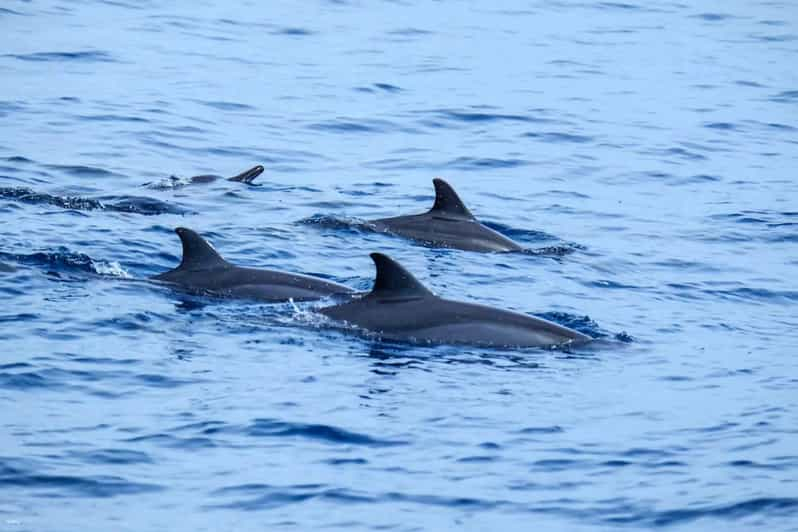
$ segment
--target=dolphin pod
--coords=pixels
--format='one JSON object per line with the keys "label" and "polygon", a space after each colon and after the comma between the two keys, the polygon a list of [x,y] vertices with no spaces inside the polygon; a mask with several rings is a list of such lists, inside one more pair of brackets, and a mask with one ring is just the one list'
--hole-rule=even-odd
{"label": "dolphin pod", "polygon": [[[165,283],[186,291],[223,297],[251,299],[268,302],[317,300],[337,296],[348,296],[347,300],[318,310],[323,316],[375,334],[381,339],[414,343],[441,344],[461,344],[485,347],[549,347],[578,345],[592,340],[590,336],[538,317],[474,303],[451,300],[435,295],[400,264],[384,254],[374,252],[370,255],[377,269],[372,291],[357,298],[350,287],[317,277],[278,271],[240,267],[227,261],[195,231],[179,226],[175,231],[182,242],[182,261],[175,269],[153,276],[152,280]],[[378,219],[370,222],[375,229],[394,233],[430,245],[472,251],[514,251],[522,249],[519,245],[503,235],[481,224],[471,213],[451,186],[444,179],[435,178],[435,205],[426,213]],[[264,169],[257,166],[229,179],[250,184]],[[195,176],[191,181],[206,182],[219,178],[215,176]]]}
{"label": "dolphin pod", "polygon": [[205,240],[197,233],[190,229],[180,227],[175,230],[181,241],[183,253],[180,265],[172,270],[156,275],[151,279],[178,286],[189,291],[224,297],[236,297],[270,302],[289,301],[307,301],[335,295],[352,293],[351,288],[316,277],[270,270],[255,269],[236,266],[228,262]]}
{"label": "dolphin pod", "polygon": [[372,291],[363,297],[334,306],[321,309],[321,313],[332,319],[342,321],[376,333],[384,339],[424,343],[437,343],[465,344],[488,347],[540,347],[568,345],[588,342],[591,338],[579,332],[539,318],[477,304],[448,300],[435,295],[398,263],[387,256],[379,253],[372,253],[371,257],[376,267],[376,277]]}
{"label": "dolphin pod", "polygon": [[431,209],[426,213],[378,219],[369,222],[375,230],[393,233],[435,247],[454,248],[468,251],[495,252],[520,251],[522,247],[512,240],[480,223],[471,213],[451,186],[442,179],[436,177],[433,181],[435,192],[435,201]]}

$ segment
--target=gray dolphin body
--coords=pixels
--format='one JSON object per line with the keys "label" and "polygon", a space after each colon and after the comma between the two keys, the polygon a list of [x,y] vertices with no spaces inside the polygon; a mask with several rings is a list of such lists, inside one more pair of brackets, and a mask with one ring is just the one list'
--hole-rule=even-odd
{"label": "gray dolphin body", "polygon": [[447,300],[434,295],[399,264],[385,255],[375,253],[371,254],[376,266],[376,280],[372,291],[364,297],[342,304],[321,309],[321,313],[335,320],[341,320],[378,334],[384,339],[427,343],[464,344],[489,347],[541,347],[560,346],[588,342],[591,338],[579,332],[539,318],[476,304]]}
{"label": "gray dolphin body", "polygon": [[374,229],[393,233],[436,247],[452,248],[470,251],[491,252],[517,251],[523,249],[519,244],[480,223],[466,207],[452,187],[444,179],[437,178],[433,180],[436,195],[433,207],[427,213],[378,219],[369,222]]}
{"label": "gray dolphin body", "polygon": [[151,279],[177,285],[187,290],[225,297],[253,299],[270,302],[289,301],[287,300],[304,301],[318,299],[337,294],[347,294],[353,292],[349,287],[314,277],[277,271],[238,267],[224,260],[213,247],[196,232],[185,228],[176,228],[176,232],[182,241],[183,254],[181,263],[177,268],[155,276]]}

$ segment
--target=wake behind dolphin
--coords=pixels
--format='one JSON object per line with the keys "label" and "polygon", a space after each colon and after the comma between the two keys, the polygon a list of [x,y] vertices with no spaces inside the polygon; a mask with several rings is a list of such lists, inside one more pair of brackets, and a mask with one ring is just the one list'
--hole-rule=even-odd
{"label": "wake behind dolphin", "polygon": [[442,179],[437,178],[433,180],[436,195],[433,207],[426,213],[371,220],[370,225],[378,231],[389,232],[436,247],[452,248],[470,251],[493,252],[519,251],[523,249],[520,245],[505,236],[482,224],[474,217],[451,186]]}
{"label": "wake behind dolphin", "polygon": [[342,304],[321,309],[321,313],[332,319],[342,321],[376,333],[385,339],[421,343],[464,344],[488,347],[541,347],[564,346],[588,342],[592,337],[543,319],[477,304],[449,300],[436,296],[399,264],[385,255],[372,252],[371,257],[376,265],[376,277],[373,290],[365,296]]}
{"label": "wake behind dolphin", "polygon": [[315,277],[277,271],[238,267],[228,262],[205,240],[193,230],[181,227],[174,230],[181,239],[183,254],[180,266],[151,278],[175,285],[187,290],[216,296],[252,299],[269,302],[314,300],[338,294],[348,294],[354,291],[343,285]]}

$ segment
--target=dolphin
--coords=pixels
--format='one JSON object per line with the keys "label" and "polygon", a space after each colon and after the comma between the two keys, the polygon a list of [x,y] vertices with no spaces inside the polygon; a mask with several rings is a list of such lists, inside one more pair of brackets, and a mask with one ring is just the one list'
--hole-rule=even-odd
{"label": "dolphin", "polygon": [[435,201],[433,206],[427,213],[371,220],[367,223],[376,231],[389,232],[422,242],[433,247],[451,248],[470,251],[493,252],[520,251],[522,247],[512,240],[480,223],[471,213],[451,186],[442,179],[436,177],[433,181],[435,189]]}
{"label": "dolphin", "polygon": [[231,177],[225,178],[215,175],[201,175],[190,177],[190,183],[209,183],[221,179],[225,179],[234,182],[239,182],[247,184],[252,184],[255,179],[264,171],[264,167],[261,165],[257,165],[237,175]]}
{"label": "dolphin", "polygon": [[436,296],[398,263],[387,256],[379,253],[371,253],[371,257],[376,267],[376,278],[372,291],[361,298],[318,310],[324,315],[334,320],[339,320],[376,333],[383,339],[435,344],[464,344],[485,347],[540,347],[563,346],[588,342],[592,338],[579,332],[540,318],[477,304],[449,300]]}
{"label": "dolphin", "polygon": [[180,227],[174,230],[181,239],[183,252],[181,264],[176,268],[152,277],[153,280],[169,283],[191,291],[226,297],[254,299],[269,302],[314,300],[337,294],[348,294],[354,291],[343,285],[315,277],[284,272],[238,267],[228,262],[205,240],[197,233],[190,229]]}
{"label": "dolphin", "polygon": [[253,185],[254,180],[264,171],[263,165],[257,165],[237,175],[230,177],[225,177],[209,174],[198,175],[185,179],[172,175],[162,181],[145,183],[144,186],[159,190],[165,190],[177,188],[192,184],[207,184],[219,180],[224,180],[243,183],[249,185]]}

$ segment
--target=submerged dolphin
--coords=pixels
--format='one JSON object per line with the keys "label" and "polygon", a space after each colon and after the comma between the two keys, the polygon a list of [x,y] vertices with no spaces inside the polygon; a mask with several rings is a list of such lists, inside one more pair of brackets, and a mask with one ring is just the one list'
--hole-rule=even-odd
{"label": "submerged dolphin", "polygon": [[446,343],[501,347],[538,347],[559,346],[586,342],[592,339],[579,332],[539,318],[476,304],[447,300],[434,295],[399,264],[383,254],[373,252],[371,256],[376,266],[376,279],[372,291],[365,296],[345,303],[321,309],[321,313],[332,319],[344,321],[364,329],[375,332],[385,339],[426,343]]}
{"label": "submerged dolphin", "polygon": [[317,299],[337,294],[347,294],[353,291],[349,288],[340,284],[309,276],[275,271],[238,267],[224,260],[212,246],[198,234],[192,230],[180,227],[175,230],[182,242],[183,254],[181,263],[177,268],[155,276],[152,279],[178,285],[189,290],[221,296],[253,299],[272,302],[293,300],[302,301]]}
{"label": "submerged dolphin", "polygon": [[156,189],[172,189],[177,188],[191,184],[205,184],[220,180],[224,180],[252,185],[254,181],[260,174],[264,172],[264,167],[261,165],[257,165],[237,175],[230,177],[224,177],[216,175],[206,174],[194,176],[187,179],[182,179],[173,175],[166,179],[160,182],[150,183],[145,183],[145,186]]}
{"label": "submerged dolphin", "polygon": [[480,223],[469,211],[452,187],[442,179],[436,177],[433,181],[436,195],[433,207],[427,213],[372,220],[368,223],[376,230],[394,233],[409,238],[437,247],[453,248],[470,251],[494,252],[499,251],[517,251],[523,249],[519,244]]}

